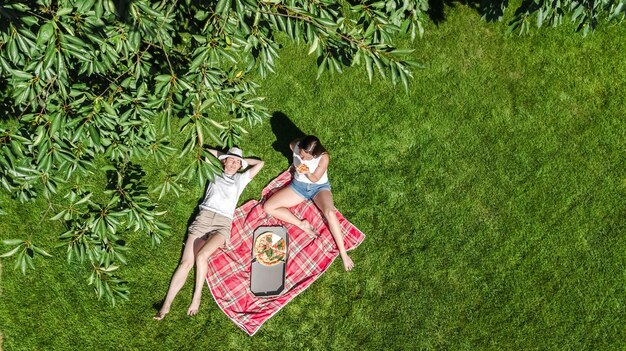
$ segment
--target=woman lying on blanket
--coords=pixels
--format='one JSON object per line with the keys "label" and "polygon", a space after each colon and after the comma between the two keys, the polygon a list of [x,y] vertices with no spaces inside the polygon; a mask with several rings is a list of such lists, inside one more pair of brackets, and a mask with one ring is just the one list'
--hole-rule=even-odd
{"label": "woman lying on blanket", "polygon": [[313,199],[316,206],[320,209],[327,220],[330,231],[337,245],[346,271],[351,271],[355,264],[348,255],[344,245],[340,223],[336,215],[330,186],[327,175],[327,169],[329,162],[329,155],[317,137],[310,135],[300,140],[295,140],[289,144],[293,152],[293,165],[295,169],[292,183],[274,194],[265,202],[264,209],[266,213],[278,219],[297,226],[309,235],[315,235],[312,225],[306,220],[301,220],[287,209],[306,200]]}
{"label": "woman lying on blanket", "polygon": [[[209,183],[204,200],[200,205],[200,212],[188,229],[188,235],[180,263],[173,276],[165,299],[161,308],[153,318],[160,321],[169,312],[173,300],[184,284],[192,267],[196,263],[196,279],[192,302],[188,309],[187,315],[195,315],[198,311],[200,305],[202,291],[208,267],[208,258],[217,249],[225,244],[230,238],[232,219],[238,199],[244,188],[258,173],[264,165],[263,161],[250,158],[243,158],[241,149],[234,147],[225,154],[213,149],[207,150],[213,155],[223,162],[223,174],[215,176],[213,182]],[[243,173],[237,173],[241,169],[245,169],[248,165],[252,166]]]}

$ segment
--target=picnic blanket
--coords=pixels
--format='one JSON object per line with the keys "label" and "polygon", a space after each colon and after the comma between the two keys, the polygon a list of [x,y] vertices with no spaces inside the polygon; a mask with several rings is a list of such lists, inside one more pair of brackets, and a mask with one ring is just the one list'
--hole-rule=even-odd
{"label": "picnic blanket", "polygon": [[[270,195],[291,182],[291,175],[289,171],[285,171],[263,188],[261,201],[250,200],[235,210],[230,243],[213,254],[209,260],[208,271],[206,279],[210,290],[218,306],[235,324],[251,336],[255,334],[264,323],[296,296],[307,288],[327,270],[339,253],[333,238],[319,209],[310,201],[306,201],[290,209],[297,217],[307,219],[319,234],[315,237],[311,237],[295,226],[268,217],[262,208],[262,204]],[[250,292],[250,279],[253,232],[258,226],[284,225],[287,229],[289,237],[289,256],[286,267],[285,288],[279,296],[257,297]],[[364,234],[337,212],[344,236],[344,244],[347,250],[355,249],[365,238]]]}

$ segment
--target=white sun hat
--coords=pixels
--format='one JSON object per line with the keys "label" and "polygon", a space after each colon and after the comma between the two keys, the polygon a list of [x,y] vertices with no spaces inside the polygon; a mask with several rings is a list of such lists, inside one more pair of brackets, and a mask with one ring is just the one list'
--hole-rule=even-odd
{"label": "white sun hat", "polygon": [[231,147],[226,154],[221,154],[218,158],[220,161],[230,157],[238,159],[241,161],[241,167],[243,168],[247,168],[248,164],[243,158],[243,153],[241,149],[236,147]]}

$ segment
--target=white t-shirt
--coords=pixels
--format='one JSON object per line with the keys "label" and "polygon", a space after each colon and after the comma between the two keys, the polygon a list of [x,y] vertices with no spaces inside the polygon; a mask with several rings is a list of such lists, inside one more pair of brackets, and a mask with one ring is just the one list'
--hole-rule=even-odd
{"label": "white t-shirt", "polygon": [[[299,154],[300,150],[298,141],[294,147],[293,152],[293,163],[296,168],[301,164],[307,165],[310,173],[314,172],[318,166],[321,159],[321,154],[319,157],[308,160],[304,160],[300,158]],[[322,184],[328,182],[327,169],[317,182],[312,182],[306,175],[295,172],[294,175],[295,180],[305,183]]]}
{"label": "white t-shirt", "polygon": [[198,206],[202,209],[210,210],[232,219],[238,200],[246,185],[251,181],[249,171],[242,173],[236,173],[231,177],[223,173],[220,175],[215,177],[214,181],[209,184],[203,202]]}

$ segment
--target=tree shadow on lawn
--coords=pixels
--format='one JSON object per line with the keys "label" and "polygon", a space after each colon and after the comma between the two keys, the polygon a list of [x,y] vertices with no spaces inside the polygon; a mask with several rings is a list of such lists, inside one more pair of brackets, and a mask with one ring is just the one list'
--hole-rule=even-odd
{"label": "tree shadow on lawn", "polygon": [[494,22],[499,20],[503,17],[504,10],[509,4],[509,0],[429,0],[428,2],[429,8],[427,12],[430,20],[436,25],[438,25],[446,20],[445,11],[445,7],[456,7],[458,4],[469,7],[477,12],[488,22]]}
{"label": "tree shadow on lawn", "polygon": [[292,160],[292,155],[293,153],[289,146],[290,142],[295,139],[304,137],[306,134],[292,122],[288,116],[281,112],[274,112],[270,120],[270,123],[272,130],[276,137],[276,141],[273,142],[272,147],[283,155],[287,160],[288,164],[291,164]]}

